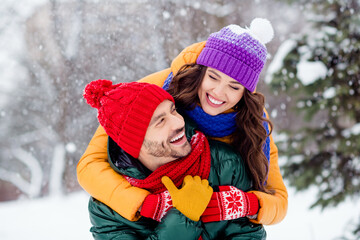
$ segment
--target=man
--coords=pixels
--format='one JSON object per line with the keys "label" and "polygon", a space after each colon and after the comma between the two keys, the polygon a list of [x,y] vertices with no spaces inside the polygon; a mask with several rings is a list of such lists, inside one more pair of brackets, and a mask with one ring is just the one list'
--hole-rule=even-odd
{"label": "man", "polygon": [[[203,133],[195,132],[194,127],[187,125],[186,130],[184,119],[176,111],[173,98],[164,90],[152,84],[134,82],[114,85],[108,80],[99,80],[91,83],[85,88],[84,97],[91,106],[97,108],[99,121],[109,136],[108,150],[110,163],[114,169],[127,178],[131,185],[148,190],[152,193],[145,200],[141,209],[142,218],[135,222],[130,222],[102,203],[92,198],[89,203],[90,218],[93,225],[91,230],[95,239],[198,239],[201,235],[203,239],[235,238],[240,239],[263,239],[266,235],[262,226],[253,224],[246,218],[226,217],[235,220],[216,222],[209,222],[209,216],[203,216],[204,224],[199,220],[210,200],[217,203],[222,201],[221,210],[225,216],[237,216],[244,211],[249,211],[249,197],[243,193],[236,201],[229,201],[239,188],[245,191],[249,190],[251,185],[245,166],[240,156],[235,153],[230,147],[223,143],[213,141],[209,144]],[[225,188],[225,192],[213,193],[209,183],[213,186],[220,185],[231,185],[235,188]],[[191,138],[190,144],[187,137]]]}

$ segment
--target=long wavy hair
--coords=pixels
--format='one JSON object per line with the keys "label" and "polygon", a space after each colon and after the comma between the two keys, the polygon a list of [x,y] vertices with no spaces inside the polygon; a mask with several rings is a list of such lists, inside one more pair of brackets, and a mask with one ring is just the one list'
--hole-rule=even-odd
{"label": "long wavy hair", "polygon": [[[263,151],[263,146],[267,137],[271,134],[272,124],[269,120],[263,117],[265,98],[261,93],[252,93],[245,88],[244,94],[240,101],[232,108],[237,112],[236,117],[236,124],[237,128],[232,135],[231,145],[237,150],[245,161],[253,183],[253,189],[271,194],[274,192],[265,188],[265,183],[267,178],[269,167],[268,161]],[[199,103],[198,91],[200,87],[207,68],[206,66],[195,64],[186,64],[180,68],[179,72],[174,76],[169,86],[168,92],[173,96],[176,103],[176,107],[180,109],[194,109],[197,103]],[[265,122],[269,123],[270,131],[268,134],[262,123]]]}

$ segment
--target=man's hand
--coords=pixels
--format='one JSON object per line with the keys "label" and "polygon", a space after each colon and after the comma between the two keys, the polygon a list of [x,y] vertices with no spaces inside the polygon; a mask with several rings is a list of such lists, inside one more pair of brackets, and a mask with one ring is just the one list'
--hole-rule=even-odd
{"label": "man's hand", "polygon": [[171,196],[173,206],[179,210],[183,214],[190,219],[194,221],[199,221],[200,217],[206,208],[212,196],[213,190],[206,179],[201,180],[199,176],[193,177],[189,175],[184,178],[183,184],[181,189],[178,189],[174,184],[169,177],[165,176],[161,178],[162,182],[168,190]]}

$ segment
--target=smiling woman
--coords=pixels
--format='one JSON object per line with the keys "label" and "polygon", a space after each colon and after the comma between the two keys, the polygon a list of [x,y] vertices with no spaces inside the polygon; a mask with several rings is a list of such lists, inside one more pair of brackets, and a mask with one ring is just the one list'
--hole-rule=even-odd
{"label": "smiling woman", "polygon": [[[216,69],[206,65],[211,65],[204,61],[204,65],[196,64],[187,64],[181,67],[179,71],[174,77],[169,85],[168,92],[174,97],[177,108],[183,112],[191,119],[198,124],[198,129],[210,137],[221,138],[225,138],[233,147],[239,151],[244,158],[252,175],[254,185],[254,189],[268,193],[272,193],[272,190],[266,189],[265,184],[268,172],[270,158],[266,149],[267,144],[270,142],[270,129],[272,126],[271,122],[264,116],[264,111],[265,97],[260,93],[250,92],[249,87],[242,86],[243,80],[243,75],[238,75],[235,79]],[[252,86],[250,77],[246,82]],[[256,81],[259,79],[255,78],[251,81]],[[239,65],[244,64],[239,60]]]}
{"label": "smiling woman", "polygon": [[207,68],[205,74],[198,92],[199,101],[202,108],[207,114],[215,116],[234,107],[238,103],[242,97],[244,93],[244,87],[237,81],[231,77],[213,68]]}

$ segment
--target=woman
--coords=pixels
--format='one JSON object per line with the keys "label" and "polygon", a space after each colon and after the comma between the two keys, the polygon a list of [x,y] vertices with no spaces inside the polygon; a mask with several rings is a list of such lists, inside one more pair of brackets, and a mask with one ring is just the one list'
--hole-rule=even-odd
{"label": "woman", "polygon": [[[271,126],[264,117],[264,99],[261,94],[253,93],[257,84],[260,73],[265,63],[267,53],[264,44],[271,39],[272,28],[269,22],[261,19],[255,19],[250,26],[250,30],[231,25],[210,36],[207,42],[197,43],[185,49],[172,63],[171,68],[148,76],[140,81],[153,83],[166,88],[169,84],[169,92],[179,101],[178,105],[185,110],[185,114],[192,118],[201,125],[200,129],[206,134],[233,145],[241,154],[246,161],[253,176],[253,183],[256,191],[252,191],[259,200],[260,208],[258,213],[252,221],[256,223],[268,225],[277,223],[285,217],[287,208],[287,192],[280,173],[278,162],[277,150],[271,135]],[[150,194],[146,190],[133,187],[120,175],[113,170],[107,161],[107,136],[103,129],[99,127],[84,154],[78,164],[77,170],[79,184],[95,198],[106,204],[128,220],[135,221],[140,217],[138,212],[144,200]],[[236,114],[236,121],[228,121],[223,119],[233,119]],[[268,36],[260,37],[264,32],[269,32]],[[227,124],[218,124],[217,121],[225,121]],[[225,128],[216,129],[216,128],[225,125]]]}

